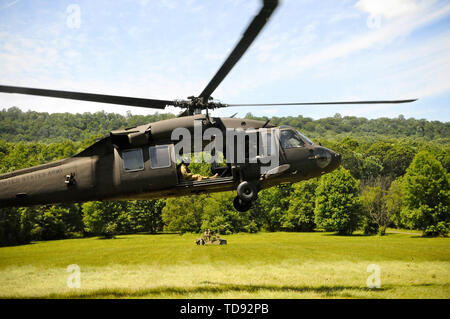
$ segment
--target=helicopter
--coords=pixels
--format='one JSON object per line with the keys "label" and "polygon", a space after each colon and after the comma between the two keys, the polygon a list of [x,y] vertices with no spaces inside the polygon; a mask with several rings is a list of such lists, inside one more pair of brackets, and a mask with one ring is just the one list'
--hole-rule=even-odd
{"label": "helicopter", "polygon": [[[0,93],[22,94],[159,109],[174,106],[184,110],[175,118],[113,131],[73,157],[0,175],[0,207],[13,207],[99,200],[144,200],[228,191],[237,191],[233,204],[235,209],[240,212],[248,211],[257,198],[260,190],[284,183],[294,183],[323,175],[336,169],[341,165],[342,155],[313,142],[294,128],[286,126],[277,126],[261,121],[231,117],[210,117],[209,110],[237,106],[304,105],[322,105],[408,103],[417,99],[395,100],[247,104],[227,104],[214,100],[211,96],[220,84],[244,54],[264,27],[279,4],[279,0],[262,0],[262,6],[259,12],[255,15],[238,42],[218,71],[199,95],[180,100],[162,100],[66,91],[0,85]],[[180,173],[178,159],[186,153],[194,153],[211,144],[211,155],[217,155],[219,148],[226,159],[225,165],[211,164],[211,174],[215,177],[198,180],[186,180]],[[179,136],[173,133],[178,129],[183,129],[184,148],[178,147]],[[214,134],[205,135],[208,130],[214,130]],[[241,143],[232,142],[242,136]],[[228,132],[239,132],[235,136]],[[242,160],[234,160],[237,155]],[[225,147],[218,147],[221,142]]]}

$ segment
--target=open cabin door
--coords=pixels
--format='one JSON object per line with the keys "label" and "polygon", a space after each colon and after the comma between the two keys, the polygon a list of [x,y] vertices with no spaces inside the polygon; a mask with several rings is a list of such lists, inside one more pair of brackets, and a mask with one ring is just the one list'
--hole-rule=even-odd
{"label": "open cabin door", "polygon": [[175,158],[174,144],[163,145],[147,146],[138,148],[122,150],[118,150],[116,154],[117,158],[120,163],[119,167],[120,173],[120,186],[127,189],[132,193],[143,193],[172,187],[177,185],[178,181]]}

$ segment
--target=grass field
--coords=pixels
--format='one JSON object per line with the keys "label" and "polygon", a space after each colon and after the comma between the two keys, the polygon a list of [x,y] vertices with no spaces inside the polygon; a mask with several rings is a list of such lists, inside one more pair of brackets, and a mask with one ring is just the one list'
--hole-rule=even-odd
{"label": "grass field", "polygon": [[[421,238],[418,234],[398,232],[383,236],[338,236],[328,233],[275,233],[241,234],[225,236],[229,243],[225,246],[198,246],[194,244],[195,235],[137,235],[121,236],[112,240],[94,238],[39,242],[24,246],[0,248],[0,297],[89,298],[450,298],[450,238]],[[372,274],[366,271],[369,264],[379,265],[381,272],[381,289],[368,289],[366,283],[367,277]],[[81,288],[69,289],[66,284],[69,274],[66,267],[76,263],[81,269]]]}

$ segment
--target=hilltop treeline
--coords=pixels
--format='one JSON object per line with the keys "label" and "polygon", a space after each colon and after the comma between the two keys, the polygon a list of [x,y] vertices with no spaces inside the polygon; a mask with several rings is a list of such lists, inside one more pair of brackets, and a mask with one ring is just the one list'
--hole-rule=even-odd
{"label": "hilltop treeline", "polygon": [[[408,137],[418,139],[433,140],[443,139],[449,142],[450,134],[450,122],[430,121],[422,119],[418,120],[413,118],[406,119],[403,115],[393,119],[389,118],[368,119],[361,117],[347,116],[343,117],[338,113],[334,116],[316,120],[310,118],[306,118],[300,115],[296,117],[274,117],[270,118],[272,124],[279,125],[289,125],[299,129],[306,133],[313,138],[326,137],[346,137],[351,136],[355,137],[364,136],[373,140],[380,137],[401,138],[406,138]],[[266,121],[268,117],[256,117],[249,113],[245,117]]]}
{"label": "hilltop treeline", "polygon": [[[78,114],[64,113],[49,114],[30,111],[24,112],[14,107],[0,111],[0,140],[11,142],[26,142],[39,141],[47,143],[66,140],[81,141],[93,136],[104,135],[115,129],[130,127],[175,117],[173,114],[133,115],[129,113],[125,116],[117,114],[103,112]],[[384,118],[368,120],[367,118],[343,116],[337,114],[333,117],[314,120],[300,115],[296,117],[274,117],[270,118],[272,124],[293,126],[312,138],[346,137],[351,136],[358,137],[365,136],[371,139],[382,137],[401,138],[406,137],[427,140],[438,140],[442,139],[448,142],[450,135],[450,123],[446,122],[406,119],[402,115],[394,119]],[[255,117],[249,113],[244,117],[267,121],[268,117]]]}
{"label": "hilltop treeline", "polygon": [[129,113],[125,116],[118,114],[101,112],[93,113],[74,114],[68,113],[56,113],[52,114],[29,111],[24,113],[18,108],[14,107],[0,111],[0,140],[11,142],[35,142],[39,141],[45,143],[58,142],[66,140],[77,141],[82,141],[92,138],[92,136],[102,136],[116,129],[125,128],[175,117],[173,114],[156,114],[144,116],[140,115],[132,115]]}
{"label": "hilltop treeline", "polygon": [[[279,125],[290,125],[297,128],[317,142],[343,154],[343,168],[320,178],[291,185],[283,185],[262,191],[254,207],[248,213],[237,213],[232,206],[233,192],[151,201],[93,202],[82,204],[50,205],[37,207],[0,210],[0,245],[22,244],[34,240],[56,239],[92,235],[113,236],[117,234],[160,231],[199,232],[206,228],[221,233],[268,231],[309,231],[320,229],[347,234],[361,228],[366,234],[383,233],[387,226],[422,230],[426,236],[447,235],[450,223],[449,198],[450,143],[449,136],[449,123],[400,118],[371,120],[338,116],[317,120],[299,117],[272,118],[271,123]],[[93,143],[95,139],[114,129],[142,124],[172,117],[172,115],[158,114],[146,116],[121,115],[104,113],[66,114],[52,114],[22,111],[13,108],[0,112],[0,174],[11,171],[71,156]],[[204,175],[207,169],[200,165],[197,169]]]}

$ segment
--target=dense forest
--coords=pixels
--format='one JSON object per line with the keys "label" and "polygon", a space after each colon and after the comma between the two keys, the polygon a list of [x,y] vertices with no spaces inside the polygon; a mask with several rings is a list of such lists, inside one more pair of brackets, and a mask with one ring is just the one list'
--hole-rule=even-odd
{"label": "dense forest", "polygon": [[[46,143],[69,140],[74,141],[82,141],[98,135],[102,136],[113,130],[157,121],[175,117],[173,114],[133,115],[129,113],[125,116],[117,114],[103,112],[78,114],[64,113],[49,114],[30,111],[24,113],[18,108],[14,107],[0,111],[0,140],[11,142],[27,142],[38,141]],[[402,115],[395,119],[383,118],[369,120],[365,118],[336,116],[315,120],[301,116],[293,117],[274,117],[270,118],[272,124],[279,125],[289,125],[298,129],[311,138],[352,137],[366,137],[371,140],[382,137],[399,138],[411,138],[429,141],[433,140],[448,143],[450,136],[450,124],[437,121],[416,120],[412,118],[406,120]],[[245,117],[267,121],[268,117],[255,117],[249,113]]]}
{"label": "dense forest", "polygon": [[[170,231],[183,232],[199,232],[206,228],[221,233],[269,231],[310,231],[321,229],[349,235],[359,228],[367,234],[384,234],[387,226],[422,230],[428,236],[447,235],[450,223],[449,197],[450,139],[450,123],[446,122],[406,119],[402,115],[395,119],[383,118],[371,120],[337,115],[317,120],[301,117],[270,117],[272,124],[293,126],[315,141],[343,154],[342,168],[321,178],[290,185],[282,185],[261,192],[255,206],[246,213],[238,213],[233,209],[232,200],[235,195],[231,192],[154,201],[96,202],[0,210],[0,246],[26,243],[32,240],[43,240],[95,235],[112,236],[125,233]],[[59,114],[24,112],[17,108],[0,110],[0,173],[7,172],[71,156],[79,152],[110,131],[174,117],[170,114],[156,114],[145,116],[111,114],[107,113]],[[270,118],[258,118],[247,113],[246,118],[265,120]],[[198,170],[208,169],[199,165]]]}

